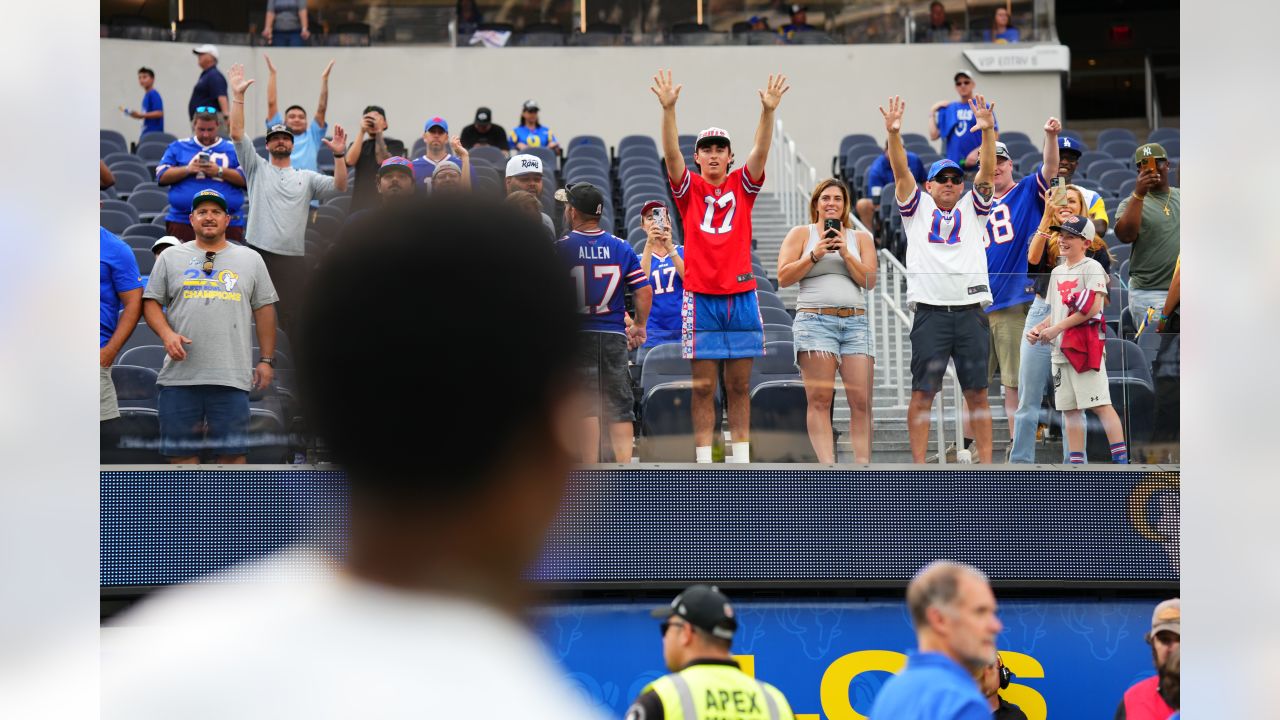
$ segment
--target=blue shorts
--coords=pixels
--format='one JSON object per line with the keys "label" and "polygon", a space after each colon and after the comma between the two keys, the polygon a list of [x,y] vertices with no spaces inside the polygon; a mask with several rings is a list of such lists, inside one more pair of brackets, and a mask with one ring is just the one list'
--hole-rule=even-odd
{"label": "blue shorts", "polygon": [[764,334],[757,296],[755,290],[728,295],[708,295],[685,290],[682,305],[682,356],[686,359],[729,359],[761,357],[764,353]]}
{"label": "blue shorts", "polygon": [[797,312],[793,327],[794,348],[797,355],[802,352],[812,352],[827,353],[839,357],[851,355],[863,355],[875,358],[874,341],[871,334],[869,322],[866,315],[842,317],[806,312]]}
{"label": "blue shorts", "polygon": [[249,392],[221,385],[196,385],[192,386],[160,386],[156,406],[159,417],[162,455],[172,457],[187,457],[197,455],[204,449],[209,449],[217,455],[247,455],[250,414]]}

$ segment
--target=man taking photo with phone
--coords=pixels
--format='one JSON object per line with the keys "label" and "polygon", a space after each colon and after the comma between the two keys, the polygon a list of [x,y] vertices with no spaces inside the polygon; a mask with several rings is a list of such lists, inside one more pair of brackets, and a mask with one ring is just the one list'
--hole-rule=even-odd
{"label": "man taking photo with phone", "polygon": [[1141,323],[1149,308],[1163,308],[1180,252],[1180,189],[1169,185],[1169,160],[1165,150],[1160,144],[1150,143],[1136,148],[1134,161],[1139,170],[1136,186],[1130,197],[1122,200],[1117,209],[1116,235],[1122,242],[1133,245],[1130,263],[1129,310],[1135,324]]}

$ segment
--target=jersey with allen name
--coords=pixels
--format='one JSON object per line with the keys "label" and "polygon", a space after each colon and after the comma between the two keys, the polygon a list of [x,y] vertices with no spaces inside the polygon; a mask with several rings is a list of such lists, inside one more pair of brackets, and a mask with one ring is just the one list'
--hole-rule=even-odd
{"label": "jersey with allen name", "polygon": [[625,291],[628,286],[634,288],[642,287],[648,283],[637,255],[626,242],[602,230],[591,232],[572,231],[557,242],[557,251],[569,267],[569,274],[576,288],[578,311],[585,316],[581,329],[585,331],[607,332],[625,334]]}
{"label": "jersey with allen name", "polygon": [[751,219],[753,205],[764,181],[764,175],[757,179],[751,177],[744,167],[729,172],[722,184],[716,187],[687,169],[679,179],[670,179],[670,185],[683,226],[686,269],[684,283],[686,289],[700,294],[727,295],[756,289],[751,259],[752,226]]}

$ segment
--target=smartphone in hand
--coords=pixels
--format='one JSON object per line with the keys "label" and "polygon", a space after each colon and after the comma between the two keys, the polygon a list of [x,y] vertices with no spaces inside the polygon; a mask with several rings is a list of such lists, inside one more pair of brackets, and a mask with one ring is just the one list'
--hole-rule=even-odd
{"label": "smartphone in hand", "polygon": [[829,239],[839,237],[840,222],[838,219],[830,218],[825,220],[824,225],[824,238]]}

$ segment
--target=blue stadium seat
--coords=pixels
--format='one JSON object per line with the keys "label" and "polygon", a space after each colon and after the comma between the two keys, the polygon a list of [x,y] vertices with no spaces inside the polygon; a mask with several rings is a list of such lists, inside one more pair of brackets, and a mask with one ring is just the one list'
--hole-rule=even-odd
{"label": "blue stadium seat", "polygon": [[150,223],[137,223],[126,228],[124,234],[130,236],[147,236],[154,240],[164,236],[166,233],[164,228]]}
{"label": "blue stadium seat", "polygon": [[[753,386],[750,393],[751,414],[750,419],[751,461],[763,463],[817,463],[818,459],[808,435],[807,426],[808,403],[803,382],[797,379],[785,380],[765,380]],[[766,345],[790,345],[790,341]]]}
{"label": "blue stadium seat", "polygon": [[351,195],[342,195],[330,199],[325,202],[324,205],[338,208],[343,212],[344,216],[350,212],[351,199]]}
{"label": "blue stadium seat", "polygon": [[1027,153],[1021,154],[1016,162],[1016,168],[1025,175],[1029,175],[1033,173],[1038,166],[1042,163],[1043,155],[1040,151],[1033,151]]}
{"label": "blue stadium seat", "polygon": [[112,139],[102,138],[100,141],[100,160],[112,154],[122,152],[128,152],[128,147]]}
{"label": "blue stadium seat", "polygon": [[[1112,257],[1112,267],[1117,273],[1121,264],[1130,258],[1133,245],[1120,243],[1117,238],[1116,245],[1108,247]],[[1114,235],[1113,231],[1109,229],[1108,236]],[[1113,218],[1112,226],[1114,224],[1115,218]]]}
{"label": "blue stadium seat", "polygon": [[123,407],[155,408],[157,395],[157,370],[146,367],[130,365],[113,365],[110,370],[112,381],[116,391],[118,406]]}
{"label": "blue stadium seat", "polygon": [[132,193],[138,186],[148,182],[149,172],[138,172],[133,167],[130,167],[112,171],[115,179],[114,189],[120,197],[126,197]]}
{"label": "blue stadium seat", "polygon": [[1098,183],[1105,189],[1114,194],[1118,194],[1121,187],[1125,181],[1134,177],[1134,171],[1127,169],[1115,169],[1113,168],[1102,173],[1096,178]]}
{"label": "blue stadium seat", "polygon": [[132,248],[136,260],[139,268],[140,275],[144,276],[148,276],[154,267],[156,257],[150,249],[146,249]]}
{"label": "blue stadium seat", "polygon": [[634,144],[625,148],[619,148],[617,152],[617,157],[620,163],[626,159],[634,158],[649,159],[659,157],[656,148],[638,144]]}
{"label": "blue stadium seat", "polygon": [[1165,148],[1167,155],[1171,158],[1180,157],[1180,139],[1176,138],[1172,138],[1160,144]]}
{"label": "blue stadium seat", "polygon": [[176,137],[166,132],[152,132],[141,136],[138,143],[138,148],[149,145],[159,145],[166,148],[172,143],[176,141]]}
{"label": "blue stadium seat", "polygon": [[1089,167],[1095,162],[1104,161],[1112,161],[1116,160],[1106,153],[1090,150],[1084,152],[1081,156],[1078,162],[1078,172],[1087,176]]}
{"label": "blue stadium seat", "polygon": [[148,368],[158,372],[163,366],[164,361],[168,353],[162,345],[142,345],[125,350],[117,355],[114,365],[134,366],[144,368]]}
{"label": "blue stadium seat", "polygon": [[757,294],[759,304],[761,308],[774,308],[786,312],[787,310],[786,305],[776,293],[768,291],[764,289],[758,289]]}
{"label": "blue stadium seat", "polygon": [[1153,130],[1148,134],[1146,142],[1151,143],[1158,143],[1163,145],[1170,140],[1180,140],[1180,128],[1173,128],[1166,127]]}
{"label": "blue stadium seat", "polygon": [[852,186],[854,193],[858,198],[867,197],[869,192],[866,182],[866,176],[868,168],[876,161],[876,156],[872,155],[869,155],[858,158],[850,167],[850,173],[846,181]]}
{"label": "blue stadium seat", "polygon": [[488,162],[496,167],[504,169],[508,158],[505,148],[500,148],[484,145],[477,145],[470,149],[471,158],[473,162],[482,161]]}
{"label": "blue stadium seat", "polygon": [[[100,225],[118,236],[122,235],[127,228],[137,222],[137,215],[131,215],[117,209],[107,209],[100,210]],[[117,201],[100,201],[103,202],[119,202]]]}
{"label": "blue stadium seat", "polygon": [[1108,128],[1099,132],[1097,139],[1097,146],[1101,147],[1112,141],[1121,140],[1128,140],[1134,142],[1136,148],[1137,143],[1137,138],[1133,132],[1126,128]]}
{"label": "blue stadium seat", "polygon": [[1123,162],[1127,165],[1131,165],[1138,144],[1134,141],[1126,139],[1111,140],[1101,147],[1102,151]]}
{"label": "blue stadium seat", "polygon": [[539,157],[543,161],[544,175],[550,175],[554,177],[558,175],[559,159],[555,150],[543,147],[532,147],[527,149],[523,152]]}
{"label": "blue stadium seat", "polygon": [[917,143],[917,144],[932,145],[926,136],[916,133],[902,133],[901,138],[904,144]]}
{"label": "blue stadium seat", "polygon": [[774,324],[767,324],[771,327],[766,327],[764,331],[764,337],[766,343],[785,341],[786,342],[793,342],[794,338],[792,330],[788,328],[780,329],[770,329],[778,327]]}
{"label": "blue stadium seat", "polygon": [[[643,462],[670,461],[692,462],[694,445],[691,411],[692,385],[690,361],[681,358],[681,346],[678,342],[655,346],[644,356],[641,377],[642,396],[640,422],[640,436],[637,442],[637,454]],[[716,428],[720,427],[720,413],[717,413]],[[717,408],[720,392],[717,388]]]}
{"label": "blue stadium seat", "polygon": [[151,190],[133,191],[129,196],[128,203],[136,208],[141,222],[148,222],[158,215],[162,215],[168,212],[169,206],[167,193]]}
{"label": "blue stadium seat", "polygon": [[1136,186],[1136,176],[1124,182],[1120,187],[1117,193],[1121,198],[1127,197],[1132,194],[1133,191]]}
{"label": "blue stadium seat", "polygon": [[763,356],[756,358],[752,365],[750,384],[752,389],[763,382],[777,380],[800,380],[799,370],[795,367],[795,354],[793,342],[779,341],[765,344]]}
{"label": "blue stadium seat", "polygon": [[110,142],[120,147],[125,148],[124,152],[128,152],[128,142],[124,135],[118,131],[110,129],[100,129],[100,140]]}
{"label": "blue stadium seat", "polygon": [[113,171],[120,167],[131,166],[145,173],[147,165],[137,156],[127,152],[114,152],[102,158]]}
{"label": "blue stadium seat", "polygon": [[566,157],[566,162],[571,160],[590,159],[598,160],[602,162],[606,165],[611,165],[611,160],[608,150],[603,144],[581,144],[575,148],[570,149]]}
{"label": "blue stadium seat", "polygon": [[784,310],[780,310],[774,307],[761,307],[761,318],[764,323],[772,323],[791,327],[793,323],[793,319],[791,315]]}
{"label": "blue stadium seat", "polygon": [[279,465],[289,463],[289,440],[283,420],[278,413],[263,407],[250,407],[249,444],[246,461],[251,464]]}
{"label": "blue stadium seat", "polygon": [[583,146],[594,146],[603,149],[607,154],[608,147],[604,140],[600,136],[592,135],[580,135],[571,139],[567,146],[567,151],[570,155],[577,149]]}
{"label": "blue stadium seat", "polygon": [[1027,134],[1019,131],[999,131],[999,140],[1009,146],[1014,143],[1025,144],[1035,146]]}
{"label": "blue stadium seat", "polygon": [[[166,461],[159,453],[159,428],[158,413],[154,408],[120,408],[121,417],[108,424],[104,423],[101,428],[104,433],[100,456],[100,462],[105,465],[131,465],[161,463]],[[116,436],[113,441],[108,442],[106,432],[116,431]]]}
{"label": "blue stadium seat", "polygon": [[[147,235],[125,234],[120,237],[130,248],[146,250],[150,251],[151,246],[156,242],[156,238]],[[147,225],[147,227],[157,227],[152,225]]]}
{"label": "blue stadium seat", "polygon": [[1042,151],[1034,145],[1028,142],[1012,141],[1005,144],[1010,153],[1011,158],[1019,158],[1029,153],[1037,153]]}
{"label": "blue stadium seat", "polygon": [[149,167],[156,165],[163,157],[167,149],[167,144],[163,144],[153,143],[138,146],[136,154],[139,158],[146,162]]}

